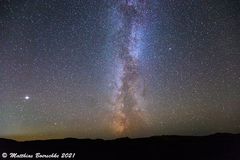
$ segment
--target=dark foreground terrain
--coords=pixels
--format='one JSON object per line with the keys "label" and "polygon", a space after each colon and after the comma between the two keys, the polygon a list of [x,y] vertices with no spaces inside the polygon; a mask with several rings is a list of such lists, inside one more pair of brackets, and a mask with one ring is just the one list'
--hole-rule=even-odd
{"label": "dark foreground terrain", "polygon": [[[58,140],[32,141],[20,142],[4,139],[0,139],[0,159],[9,159],[10,155],[16,153],[22,157],[32,155],[32,159],[36,158],[36,153],[39,153],[43,156],[53,156],[56,152],[55,157],[59,155],[58,160],[63,156],[74,156],[74,159],[135,159],[162,159],[160,160],[175,159],[207,160],[240,160],[240,134],[214,134],[214,135],[198,137],[186,136],[160,136],[145,138],[132,139],[126,138],[122,138],[114,140],[106,140],[74,139],[70,138]],[[69,154],[63,155],[63,153],[71,153]],[[45,157],[40,159],[50,159]],[[24,160],[28,158],[20,158]],[[53,157],[51,159],[56,159]]]}

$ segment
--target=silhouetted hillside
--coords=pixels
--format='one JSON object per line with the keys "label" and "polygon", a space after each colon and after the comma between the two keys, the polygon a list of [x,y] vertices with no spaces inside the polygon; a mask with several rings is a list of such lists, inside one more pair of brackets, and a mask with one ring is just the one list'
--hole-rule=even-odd
{"label": "silhouetted hillside", "polygon": [[210,160],[240,160],[240,134],[213,134],[215,135],[197,137],[189,136],[157,136],[146,138],[139,138],[135,139],[123,138],[112,140],[103,140],[99,139],[95,140],[87,139],[79,139],[69,138],[58,140],[32,141],[20,142],[4,139],[0,139],[0,160],[3,152],[8,154],[13,153],[23,154],[25,153],[30,154],[41,153],[47,155],[54,153],[61,155],[61,153],[75,153],[75,159],[89,159],[93,158],[104,159],[140,159],[173,159]]}

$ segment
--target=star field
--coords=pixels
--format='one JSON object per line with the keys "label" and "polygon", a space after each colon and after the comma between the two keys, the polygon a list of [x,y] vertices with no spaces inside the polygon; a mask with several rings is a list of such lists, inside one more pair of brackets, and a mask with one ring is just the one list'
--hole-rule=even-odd
{"label": "star field", "polygon": [[236,0],[223,0],[197,1],[187,0],[181,1],[173,0],[149,1],[135,0],[123,1],[71,0],[67,1],[27,0],[2,0],[0,6],[0,137],[18,139],[18,140],[74,137],[79,138],[111,138],[123,136],[137,137],[167,134],[194,135],[204,135],[219,132],[240,133],[240,54],[240,2]]}

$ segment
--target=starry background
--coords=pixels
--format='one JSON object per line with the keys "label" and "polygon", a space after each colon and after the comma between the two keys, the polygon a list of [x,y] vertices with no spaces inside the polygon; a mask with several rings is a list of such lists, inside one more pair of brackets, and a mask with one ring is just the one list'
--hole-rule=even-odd
{"label": "starry background", "polygon": [[[108,118],[111,113],[111,98],[114,91],[114,78],[117,70],[116,57],[114,53],[113,34],[117,18],[112,15],[116,1],[80,0],[58,1],[36,0],[32,1],[26,0],[18,0],[10,1],[0,0],[0,7],[0,137],[22,140],[72,137],[81,138],[103,138],[107,139],[115,137],[108,125]],[[219,132],[240,133],[240,2],[236,0],[211,0],[207,1],[193,0],[161,0],[161,1],[147,1],[146,20],[141,46],[142,50],[139,56],[139,65],[141,76],[144,80],[144,99],[149,117],[147,127],[135,133],[128,135],[134,137],[168,134],[187,135],[204,135]]]}

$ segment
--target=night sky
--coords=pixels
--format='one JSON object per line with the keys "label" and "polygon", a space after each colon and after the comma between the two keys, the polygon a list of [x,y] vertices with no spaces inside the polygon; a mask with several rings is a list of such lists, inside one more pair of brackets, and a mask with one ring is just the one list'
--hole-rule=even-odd
{"label": "night sky", "polygon": [[108,139],[125,136],[136,137],[171,134],[178,135],[205,135],[220,132],[240,133],[240,0],[161,0],[157,1],[137,0],[86,0],[82,1],[72,0],[17,0],[11,1],[0,0],[0,137],[21,140],[43,139],[73,137],[78,138],[101,138]]}

